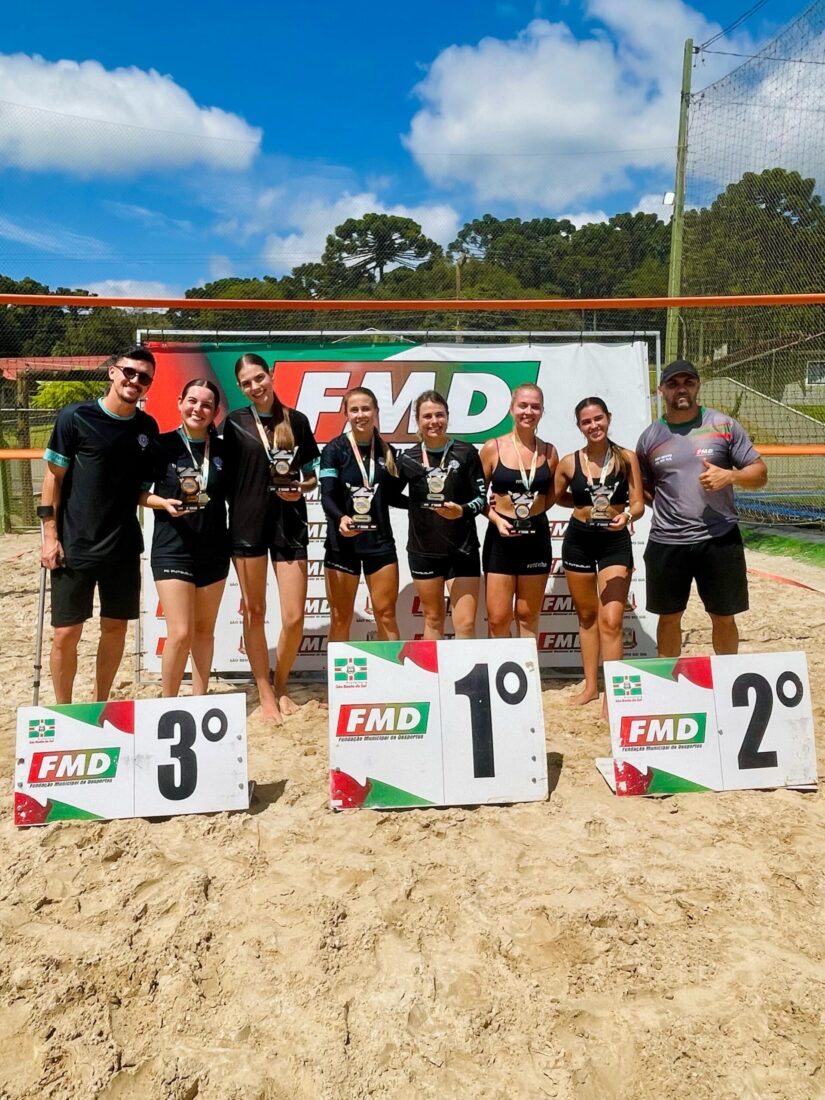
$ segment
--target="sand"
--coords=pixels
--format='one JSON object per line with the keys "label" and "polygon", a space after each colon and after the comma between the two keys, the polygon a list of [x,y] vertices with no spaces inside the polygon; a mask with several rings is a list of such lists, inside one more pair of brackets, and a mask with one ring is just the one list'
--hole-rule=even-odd
{"label": "sand", "polygon": [[[250,774],[259,784],[249,813],[15,829],[11,822],[14,707],[29,703],[37,575],[33,536],[0,539],[3,638],[0,671],[6,702],[0,731],[0,1097],[258,1100],[278,1098],[442,1097],[673,1098],[825,1096],[825,969],[823,853],[825,797],[788,791],[682,795],[660,800],[616,799],[593,767],[593,759],[610,751],[596,704],[577,709],[565,701],[572,688],[552,683],[544,693],[552,792],[547,803],[471,809],[331,813],[327,807],[326,720],[316,688],[302,689],[307,705],[277,733],[249,720]],[[825,596],[754,577],[751,613],[741,619],[744,651],[807,649],[817,720],[825,716],[825,662],[822,644]],[[750,565],[825,589],[825,570],[751,553]],[[701,612],[690,605],[687,653],[707,653],[710,636]],[[80,691],[88,688],[93,629],[83,646]],[[124,663],[116,694],[133,695],[130,667]]]}

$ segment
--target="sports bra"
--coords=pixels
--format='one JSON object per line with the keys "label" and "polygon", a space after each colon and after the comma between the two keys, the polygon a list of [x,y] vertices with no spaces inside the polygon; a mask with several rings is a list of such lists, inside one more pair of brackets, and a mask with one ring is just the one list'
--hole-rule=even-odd
{"label": "sports bra", "polygon": [[[574,455],[574,472],[569,484],[569,490],[572,496],[575,507],[588,507],[593,503],[586,477],[581,465],[580,451],[576,451]],[[610,503],[616,505],[626,505],[629,501],[629,487],[627,477],[616,470],[615,465],[605,478],[605,485],[614,489],[610,498]]]}
{"label": "sports bra", "polygon": [[[496,439],[496,445],[499,457],[490,479],[490,489],[497,494],[504,495],[510,492],[521,492],[525,491],[520,470],[509,467],[503,464],[500,458],[499,443]],[[550,444],[545,444],[544,456],[545,460],[541,465],[537,465],[531,486],[529,491],[545,494],[551,490],[552,480],[547,454]]]}

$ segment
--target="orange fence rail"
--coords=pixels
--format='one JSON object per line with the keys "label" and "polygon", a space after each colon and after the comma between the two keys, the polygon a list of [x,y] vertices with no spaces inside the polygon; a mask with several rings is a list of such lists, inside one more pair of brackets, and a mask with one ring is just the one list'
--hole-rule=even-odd
{"label": "orange fence rail", "polygon": [[[806,457],[825,456],[825,444],[766,444],[762,445],[755,443],[754,445],[763,457],[782,457],[797,456]],[[43,455],[43,449],[0,449],[0,460],[41,459]]]}
{"label": "orange fence rail", "polygon": [[445,311],[449,312],[496,311],[631,310],[685,308],[714,308],[825,305],[825,293],[788,294],[572,299],[557,298],[553,299],[409,299],[399,300],[361,299],[286,299],[216,299],[109,297],[80,296],[76,295],[0,294],[0,304],[14,306],[72,307],[83,309],[113,307],[136,309],[233,310],[250,310],[300,312],[326,309],[341,312],[373,311],[408,312]]}

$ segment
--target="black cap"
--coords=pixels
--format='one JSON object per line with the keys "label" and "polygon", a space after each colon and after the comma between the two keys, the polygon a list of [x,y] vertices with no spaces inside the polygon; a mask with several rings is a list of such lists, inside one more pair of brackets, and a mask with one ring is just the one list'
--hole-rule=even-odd
{"label": "black cap", "polygon": [[663,384],[677,374],[686,374],[699,379],[699,374],[696,368],[691,362],[684,360],[676,360],[667,365],[662,372],[660,379],[660,384]]}

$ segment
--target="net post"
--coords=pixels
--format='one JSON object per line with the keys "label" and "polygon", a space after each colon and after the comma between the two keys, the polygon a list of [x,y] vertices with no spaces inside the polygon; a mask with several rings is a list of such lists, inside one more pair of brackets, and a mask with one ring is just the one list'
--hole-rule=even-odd
{"label": "net post", "polygon": [[[693,39],[686,39],[684,47],[677,153],[674,205],[671,226],[671,243],[668,284],[668,297],[678,297],[681,289],[681,271],[687,147],[687,133],[691,90],[692,62],[694,50]],[[665,345],[665,362],[673,361],[677,357],[679,313],[678,307],[667,310],[667,321]]]}

